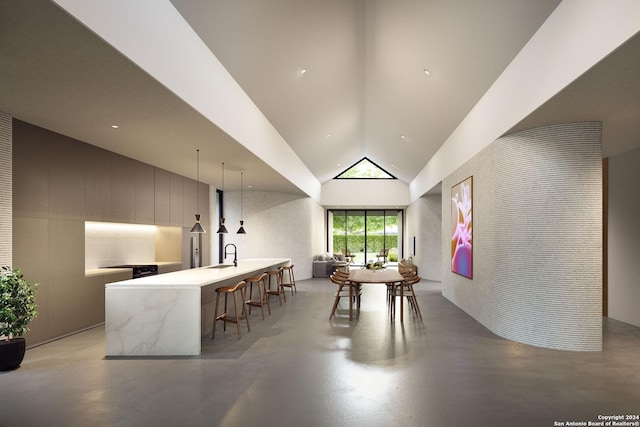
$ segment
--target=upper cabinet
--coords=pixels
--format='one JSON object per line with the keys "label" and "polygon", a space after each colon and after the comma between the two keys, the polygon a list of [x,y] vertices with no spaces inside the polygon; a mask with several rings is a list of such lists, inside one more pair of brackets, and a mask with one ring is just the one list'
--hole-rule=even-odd
{"label": "upper cabinet", "polygon": [[85,159],[85,195],[86,203],[85,212],[86,214],[85,219],[89,221],[111,221],[111,184],[112,180],[111,173],[111,157],[112,153],[97,147],[86,144],[84,145]]}
{"label": "upper cabinet", "polygon": [[139,224],[155,224],[155,171],[153,166],[140,162],[136,162],[135,199],[135,222]]}
{"label": "upper cabinet", "polygon": [[184,204],[183,197],[183,176],[171,172],[170,179],[170,197],[171,201],[170,212],[170,225],[175,226],[183,226],[183,209]]}
{"label": "upper cabinet", "polygon": [[112,154],[111,181],[112,181],[112,203],[111,207],[112,213],[112,222],[135,223],[136,215],[135,209],[136,203],[136,188],[135,184],[136,180],[136,167],[138,162],[132,159],[113,153]]}
{"label": "upper cabinet", "polygon": [[194,222],[199,197],[200,212],[203,224],[208,223],[208,185],[153,166],[14,119],[13,124],[13,216],[27,218],[42,218],[166,225],[190,228]]}
{"label": "upper cabinet", "polygon": [[12,132],[13,142],[12,150],[13,154],[13,215],[18,217],[41,218],[47,218],[49,207],[48,174],[48,146],[47,135],[51,132],[14,119]]}
{"label": "upper cabinet", "polygon": [[195,222],[195,214],[199,212],[197,212],[197,183],[195,180],[185,177],[183,181],[183,221],[182,226],[187,227],[192,227]]}
{"label": "upper cabinet", "polygon": [[154,202],[155,206],[154,212],[155,214],[155,224],[166,226],[171,225],[171,173],[163,169],[155,168],[155,198]]}

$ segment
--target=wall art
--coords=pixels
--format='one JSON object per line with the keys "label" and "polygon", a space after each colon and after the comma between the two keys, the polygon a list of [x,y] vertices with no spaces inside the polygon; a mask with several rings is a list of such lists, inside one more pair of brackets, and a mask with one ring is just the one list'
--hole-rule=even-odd
{"label": "wall art", "polygon": [[451,188],[451,271],[462,276],[472,279],[473,275],[473,177],[471,176]]}

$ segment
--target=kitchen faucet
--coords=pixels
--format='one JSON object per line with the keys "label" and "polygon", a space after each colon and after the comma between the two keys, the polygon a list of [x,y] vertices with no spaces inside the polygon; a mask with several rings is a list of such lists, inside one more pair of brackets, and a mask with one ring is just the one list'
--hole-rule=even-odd
{"label": "kitchen faucet", "polygon": [[237,248],[235,244],[231,243],[227,244],[226,244],[224,248],[224,258],[226,261],[227,255],[227,247],[229,246],[233,246],[234,248],[234,253],[233,251],[234,257],[234,258],[233,262],[235,267],[237,267]]}

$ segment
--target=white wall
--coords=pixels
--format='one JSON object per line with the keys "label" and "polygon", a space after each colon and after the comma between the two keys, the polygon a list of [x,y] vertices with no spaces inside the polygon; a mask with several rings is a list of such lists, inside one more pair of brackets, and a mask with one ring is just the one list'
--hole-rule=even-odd
{"label": "white wall", "polygon": [[640,222],[637,215],[640,210],[640,199],[637,195],[640,181],[640,172],[638,168],[640,161],[640,149],[609,158],[609,195],[608,240],[608,313],[609,317],[640,327],[640,310],[638,306],[640,299],[640,247],[639,243],[640,231]]}
{"label": "white wall", "polygon": [[333,179],[322,185],[322,191],[321,202],[323,206],[342,207],[369,207],[373,208],[384,207],[406,207],[409,203],[409,186],[405,183],[399,180],[377,179],[347,179],[337,180]]}
{"label": "white wall", "polygon": [[473,280],[451,273],[451,203],[442,202],[442,277],[443,295],[498,335],[520,342],[548,348],[581,351],[599,351],[602,347],[602,135],[600,123],[575,123],[534,129],[501,138],[475,156],[442,182],[443,196],[454,185],[473,175]]}
{"label": "white wall", "polygon": [[[244,201],[244,224],[247,235],[236,234],[239,227],[240,215],[240,192],[224,191],[224,210],[228,232],[225,236],[225,244],[233,243],[237,246],[239,258],[255,258],[274,257],[291,258],[295,268],[296,279],[300,280],[312,277],[312,261],[314,255],[323,252],[324,244],[324,208],[312,199],[298,195],[281,193],[245,191],[243,195]],[[215,233],[215,229],[210,232]]]}
{"label": "white wall", "polygon": [[618,0],[609,2],[598,0],[563,0],[556,9],[451,135],[410,184],[412,201],[426,193],[459,167],[494,141],[626,41],[640,30],[640,2],[636,0]]}
{"label": "white wall", "polygon": [[416,236],[416,253],[413,258],[414,262],[418,267],[418,272],[422,278],[439,281],[441,280],[442,256],[441,246],[442,236],[442,195],[428,195],[418,199],[407,208],[407,239],[409,252],[405,253],[410,254],[412,237]]}

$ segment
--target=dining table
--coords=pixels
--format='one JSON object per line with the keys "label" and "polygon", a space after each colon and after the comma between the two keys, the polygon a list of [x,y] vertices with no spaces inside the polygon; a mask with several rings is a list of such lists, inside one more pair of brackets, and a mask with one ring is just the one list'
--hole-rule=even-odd
{"label": "dining table", "polygon": [[[360,284],[370,284],[379,283],[388,284],[403,282],[403,277],[397,270],[385,268],[383,269],[352,269],[349,273],[348,280],[353,283]],[[352,297],[353,288],[350,286],[349,305],[349,321],[353,320],[353,310]],[[403,285],[400,288],[401,295],[400,306],[400,320],[403,321]]]}

